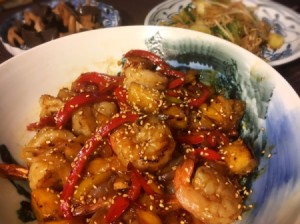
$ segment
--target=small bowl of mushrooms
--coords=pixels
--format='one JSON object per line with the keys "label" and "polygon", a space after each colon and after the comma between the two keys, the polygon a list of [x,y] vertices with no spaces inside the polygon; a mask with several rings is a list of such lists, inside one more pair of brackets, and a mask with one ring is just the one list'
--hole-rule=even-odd
{"label": "small bowl of mushrooms", "polygon": [[53,0],[47,3],[35,3],[30,7],[18,12],[6,20],[0,27],[0,37],[3,44],[7,51],[12,55],[16,55],[36,46],[55,39],[72,34],[89,30],[102,28],[119,26],[121,22],[119,12],[111,6],[101,2],[86,0],[85,1],[75,0],[63,1]]}

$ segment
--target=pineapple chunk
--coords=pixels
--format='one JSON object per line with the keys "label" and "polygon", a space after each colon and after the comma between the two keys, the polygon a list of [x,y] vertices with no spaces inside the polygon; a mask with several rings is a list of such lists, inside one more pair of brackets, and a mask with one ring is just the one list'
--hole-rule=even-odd
{"label": "pineapple chunk", "polygon": [[284,43],[284,39],[281,35],[274,33],[270,33],[268,39],[268,45],[271,49],[276,50],[280,48]]}
{"label": "pineapple chunk", "polygon": [[56,192],[52,191],[47,188],[40,188],[32,191],[31,196],[31,202],[33,210],[38,221],[41,223],[48,221],[60,220],[62,217],[59,206],[59,196]]}
{"label": "pineapple chunk", "polygon": [[148,224],[162,224],[162,221],[160,219],[155,213],[148,211],[140,209],[138,209],[137,212],[137,218],[139,222],[139,223]]}
{"label": "pineapple chunk", "polygon": [[226,99],[226,98],[222,96],[218,96],[218,97],[214,99],[212,103],[206,108],[202,110],[203,114],[203,119],[208,119],[212,121],[218,127],[223,129],[224,130],[233,130],[237,128],[245,110],[245,106],[246,106],[244,102],[240,100]]}
{"label": "pineapple chunk", "polygon": [[252,155],[248,148],[243,142],[240,138],[234,142],[222,148],[221,152],[222,151],[224,155],[226,164],[227,164],[231,172],[235,173],[236,174],[243,175],[249,173],[257,166],[257,162]]}

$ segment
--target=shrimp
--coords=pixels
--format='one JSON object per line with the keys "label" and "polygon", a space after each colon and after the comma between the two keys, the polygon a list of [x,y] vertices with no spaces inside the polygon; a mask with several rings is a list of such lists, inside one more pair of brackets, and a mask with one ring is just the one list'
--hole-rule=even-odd
{"label": "shrimp", "polygon": [[157,114],[161,105],[162,99],[162,95],[158,90],[151,88],[146,87],[140,84],[134,82],[129,86],[128,93],[128,102],[135,110],[140,111],[142,110],[143,112],[151,114]]}
{"label": "shrimp", "polygon": [[94,132],[98,124],[99,126],[104,125],[106,121],[116,113],[117,113],[117,108],[116,104],[112,102],[107,102],[106,101],[102,102],[96,103],[91,106],[90,105],[84,106],[80,108],[73,114],[72,119],[72,130],[76,135],[80,135],[89,136]]}
{"label": "shrimp", "polygon": [[63,144],[70,142],[75,139],[75,135],[71,132],[66,130],[58,130],[53,128],[49,128],[47,127],[42,129],[38,132],[36,134],[23,149],[22,154],[26,160],[28,164],[29,165],[33,163],[35,159],[39,157],[39,155],[46,153],[52,148],[55,149],[58,145]]}
{"label": "shrimp", "polygon": [[93,116],[93,112],[91,107],[89,106],[84,106],[80,108],[73,114],[72,119],[72,130],[76,135],[80,135],[89,136],[95,131],[96,127],[95,117]]}
{"label": "shrimp", "polygon": [[167,77],[158,72],[147,69],[143,66],[139,67],[134,67],[133,68],[131,64],[124,69],[124,75],[125,77],[124,82],[124,86],[128,91],[128,103],[137,110],[141,110],[147,113],[152,114],[157,114],[163,97],[161,91],[165,90],[167,85],[168,81]]}
{"label": "shrimp", "polygon": [[203,122],[203,123],[207,123],[208,122],[204,120],[209,120],[215,125],[219,128],[223,130],[233,130],[237,128],[242,117],[245,111],[245,107],[246,107],[245,103],[243,101],[239,100],[228,99],[223,96],[219,95],[221,96],[216,97],[206,109],[202,108],[203,118],[202,116]]}
{"label": "shrimp", "polygon": [[234,222],[240,215],[242,211],[241,206],[242,199],[235,185],[225,176],[218,170],[214,164],[199,167],[196,171],[195,176],[191,182],[191,178],[194,167],[194,160],[188,159],[179,167],[177,168],[174,179],[174,185],[176,198],[184,209],[193,214],[195,218],[207,224],[225,224]]}
{"label": "shrimp", "polygon": [[43,117],[52,116],[58,113],[58,111],[62,108],[64,104],[62,100],[56,97],[49,95],[42,95],[39,100],[40,107],[41,109],[40,113],[40,117]]}
{"label": "shrimp", "polygon": [[168,127],[159,121],[157,117],[149,116],[142,120],[141,120],[139,124],[134,123],[134,124],[127,126],[122,126],[115,131],[115,132],[111,134],[110,139],[111,145],[113,150],[123,165],[126,166],[131,162],[138,170],[145,170],[154,171],[158,170],[166,164],[170,160],[175,147],[175,142]]}
{"label": "shrimp", "polygon": [[63,156],[59,153],[55,153],[51,154],[44,154],[39,156],[30,166],[28,176],[30,189],[34,190],[34,189],[51,187],[56,186],[60,187],[64,185],[69,174],[71,170],[71,164],[67,162]]}
{"label": "shrimp", "polygon": [[153,71],[146,69],[131,67],[127,67],[124,72],[125,76],[124,83],[125,88],[127,88],[134,82],[142,85],[146,87],[156,89],[162,91],[160,90],[165,90],[167,85],[168,79],[164,76],[158,72]]}

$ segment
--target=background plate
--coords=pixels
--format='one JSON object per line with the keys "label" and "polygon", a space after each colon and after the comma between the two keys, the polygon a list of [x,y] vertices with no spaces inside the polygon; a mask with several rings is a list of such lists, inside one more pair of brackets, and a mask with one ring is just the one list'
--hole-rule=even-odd
{"label": "background plate", "polygon": [[[282,5],[272,1],[254,0],[243,0],[243,3],[248,6],[256,7],[255,11],[255,15],[259,18],[267,22],[273,27],[273,31],[280,34],[285,38],[285,42],[283,46],[279,49],[275,51],[268,48],[265,49],[263,53],[263,57],[273,66],[284,64],[294,60],[300,57],[300,15],[294,11]],[[191,0],[168,0],[158,5],[151,10],[147,15],[144,22],[145,25],[158,25],[162,21],[168,21],[173,15],[178,13],[181,9],[191,3]]]}

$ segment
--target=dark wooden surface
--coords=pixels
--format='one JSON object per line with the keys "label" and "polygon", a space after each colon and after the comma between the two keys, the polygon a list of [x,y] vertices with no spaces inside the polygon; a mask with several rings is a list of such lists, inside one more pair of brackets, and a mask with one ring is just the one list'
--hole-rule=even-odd
{"label": "dark wooden surface", "polygon": [[[145,17],[150,10],[158,4],[162,2],[162,0],[104,0],[102,1],[113,6],[119,11],[122,19],[122,25],[143,25]],[[292,62],[280,66],[276,66],[275,69],[286,79],[300,96],[300,57],[298,59]],[[291,8],[299,13],[300,13],[300,5],[298,1],[292,0],[277,0],[275,1]],[[18,7],[20,8],[9,9],[11,10],[0,12],[0,23],[6,19],[10,15],[20,10],[25,7]],[[2,44],[0,44],[0,63],[5,61],[12,57],[4,48]]]}

